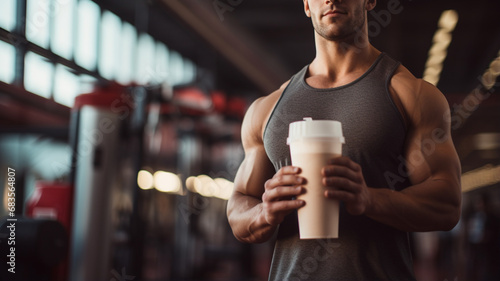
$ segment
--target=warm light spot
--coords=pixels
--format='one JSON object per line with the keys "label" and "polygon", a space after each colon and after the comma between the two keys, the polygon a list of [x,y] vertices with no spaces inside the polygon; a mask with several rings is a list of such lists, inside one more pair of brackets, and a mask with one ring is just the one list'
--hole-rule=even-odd
{"label": "warm light spot", "polygon": [[458,13],[454,10],[445,10],[442,14],[439,20],[438,25],[438,29],[435,33],[433,39],[433,44],[429,51],[427,60],[423,76],[423,79],[436,86],[439,81],[441,72],[443,67],[443,63],[447,55],[447,50],[452,40],[452,32],[455,28],[458,21]]}
{"label": "warm light spot", "polygon": [[142,170],[138,172],[137,181],[138,186],[142,189],[145,190],[153,188],[153,176],[150,172],[145,170]]}
{"label": "warm light spot", "polygon": [[164,192],[174,193],[180,191],[181,187],[181,181],[178,175],[171,173],[172,172],[157,171],[154,175],[154,184],[155,188],[159,191]]}

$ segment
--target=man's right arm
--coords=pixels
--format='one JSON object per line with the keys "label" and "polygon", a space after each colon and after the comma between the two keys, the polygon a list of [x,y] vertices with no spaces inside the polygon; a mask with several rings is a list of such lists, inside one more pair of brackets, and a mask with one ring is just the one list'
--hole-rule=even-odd
{"label": "man's right arm", "polygon": [[298,175],[301,169],[289,166],[282,168],[275,175],[273,166],[269,160],[265,151],[262,138],[262,129],[274,104],[267,96],[257,100],[251,105],[246,114],[242,126],[242,142],[245,153],[245,157],[235,177],[235,189],[227,204],[227,216],[235,237],[242,242],[253,243],[259,243],[267,241],[273,234],[277,226],[289,212],[304,205],[304,201],[288,199],[305,191],[301,186],[306,181]]}

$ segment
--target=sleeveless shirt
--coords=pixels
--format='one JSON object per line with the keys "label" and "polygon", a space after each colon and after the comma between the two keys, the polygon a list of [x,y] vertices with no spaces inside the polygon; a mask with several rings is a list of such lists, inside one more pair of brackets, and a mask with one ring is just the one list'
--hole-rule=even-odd
{"label": "sleeveless shirt", "polygon": [[[399,63],[383,52],[365,73],[353,82],[336,88],[322,89],[313,88],[305,82],[308,65],[294,75],[275,106],[264,131],[264,146],[267,154],[276,170],[291,163],[289,148],[286,143],[289,123],[308,117],[320,120],[336,120],[341,122],[346,142],[341,152],[361,166],[367,186],[377,188],[388,188],[399,191],[410,185],[405,169],[403,157],[406,129],[403,119],[389,92],[388,85]],[[363,215],[357,216],[349,215],[341,201],[339,220],[339,239],[314,239],[300,240],[298,234],[298,220],[296,211],[285,217],[278,230],[269,279],[274,281],[303,280],[321,281],[326,280],[356,281],[365,280],[415,280],[413,270],[408,233],[373,220]],[[386,176],[392,174],[401,178],[396,183]]]}

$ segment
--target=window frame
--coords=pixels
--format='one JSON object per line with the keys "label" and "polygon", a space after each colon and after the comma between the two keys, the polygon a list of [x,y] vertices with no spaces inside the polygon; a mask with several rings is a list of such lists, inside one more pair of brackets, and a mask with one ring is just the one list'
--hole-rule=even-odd
{"label": "window frame", "polygon": [[[57,65],[61,65],[67,68],[78,77],[93,77],[99,83],[106,83],[111,81],[103,77],[99,71],[99,57],[102,52],[101,47],[101,27],[96,33],[96,47],[97,61],[94,69],[88,69],[75,62],[75,57],[77,45],[78,17],[78,8],[81,0],[75,0],[74,6],[72,10],[73,16],[72,33],[71,54],[70,59],[65,58],[53,52],[51,46],[53,40],[49,39],[48,47],[45,48],[27,40],[26,33],[26,21],[21,19],[26,19],[27,13],[27,0],[16,0],[16,23],[13,30],[9,31],[0,27],[0,40],[4,41],[14,46],[15,50],[15,60],[14,79],[11,84],[20,87],[24,89],[25,83],[25,57],[28,52],[32,52],[42,57],[52,64],[54,70],[54,74],[51,83],[51,91],[48,99],[54,101],[55,71]],[[180,61],[189,60],[179,53],[170,49],[166,43],[147,32],[145,32],[120,15],[111,10],[105,8],[99,3],[92,1],[100,7],[99,21],[101,22],[105,10],[114,14],[121,20],[121,31],[126,23],[135,28],[136,38],[133,49],[138,52],[138,45],[141,34],[146,34],[153,39],[153,45],[162,44],[167,48],[169,56],[168,60],[169,64],[173,53],[180,55]],[[132,69],[131,82],[136,82],[137,76],[137,54],[132,54],[131,62],[135,67]],[[49,37],[52,38],[54,30],[53,26],[49,26]],[[151,77],[149,82],[154,83],[159,82],[157,77]],[[52,15],[48,14],[49,20],[49,25],[53,25]],[[196,76],[197,65],[190,60],[194,67],[194,76]],[[46,0],[50,2],[50,5],[54,5],[59,0]],[[112,76],[115,78],[119,77],[118,71]],[[175,85],[175,81],[168,81],[170,84]],[[170,65],[166,65],[165,68],[170,70]],[[57,9],[50,9],[50,13]]]}

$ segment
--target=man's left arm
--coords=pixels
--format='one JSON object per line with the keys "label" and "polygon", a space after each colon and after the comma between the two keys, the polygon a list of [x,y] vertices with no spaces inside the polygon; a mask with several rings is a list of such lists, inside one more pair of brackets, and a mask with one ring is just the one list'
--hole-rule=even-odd
{"label": "man's left arm", "polygon": [[[437,88],[419,79],[420,85],[416,98],[409,103],[411,108],[408,115],[410,123],[406,143],[405,156],[410,168],[408,172],[412,185],[401,191],[396,191],[386,188],[374,188],[366,186],[360,166],[347,157],[340,157],[332,160],[331,164],[323,168],[324,184],[331,187],[324,193],[327,197],[339,199],[344,201],[347,209],[352,215],[359,215],[363,214],[373,219],[403,231],[430,231],[449,230],[454,227],[460,218],[461,204],[461,186],[460,181],[461,173],[460,162],[451,138],[449,107],[447,101]],[[414,165],[411,164],[412,159],[424,159]]]}

